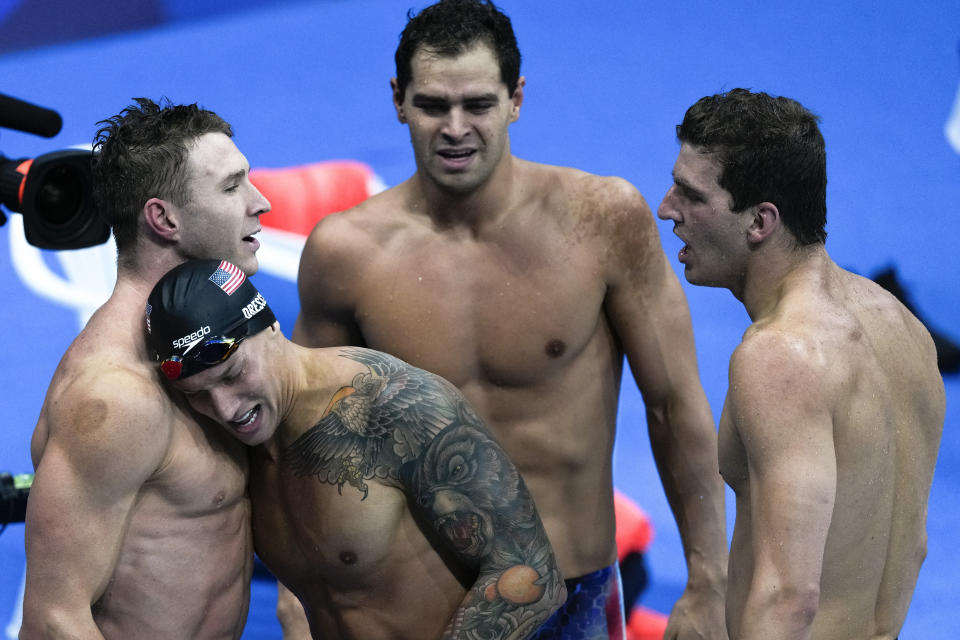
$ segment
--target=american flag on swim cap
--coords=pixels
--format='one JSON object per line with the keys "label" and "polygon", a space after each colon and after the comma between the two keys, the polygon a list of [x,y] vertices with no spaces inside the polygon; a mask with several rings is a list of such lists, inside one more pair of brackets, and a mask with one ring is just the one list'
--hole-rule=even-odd
{"label": "american flag on swim cap", "polygon": [[232,295],[246,279],[245,274],[236,266],[226,260],[220,262],[219,266],[208,279],[213,282],[227,294]]}

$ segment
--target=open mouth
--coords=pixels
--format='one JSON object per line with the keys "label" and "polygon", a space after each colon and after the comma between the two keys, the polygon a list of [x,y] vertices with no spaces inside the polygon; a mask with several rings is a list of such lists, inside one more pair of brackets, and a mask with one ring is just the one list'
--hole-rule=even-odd
{"label": "open mouth", "polygon": [[249,410],[242,416],[238,419],[229,422],[231,428],[239,432],[244,432],[250,430],[260,415],[261,411],[260,405],[258,404]]}
{"label": "open mouth", "polygon": [[257,235],[261,230],[260,228],[249,235],[245,236],[242,240],[244,243],[248,243],[254,246],[254,250],[255,249],[259,248],[260,244],[259,240],[253,236]]}
{"label": "open mouth", "polygon": [[453,168],[462,168],[469,164],[472,158],[476,153],[476,149],[466,149],[460,150],[446,149],[436,152],[440,157],[446,166]]}
{"label": "open mouth", "polygon": [[446,150],[438,151],[438,154],[445,158],[456,160],[457,159],[461,159],[469,157],[476,153],[476,151],[472,149],[455,150]]}

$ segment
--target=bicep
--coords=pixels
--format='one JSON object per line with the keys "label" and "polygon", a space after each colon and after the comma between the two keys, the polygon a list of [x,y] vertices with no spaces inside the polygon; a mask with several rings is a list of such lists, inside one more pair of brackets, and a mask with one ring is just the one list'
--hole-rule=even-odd
{"label": "bicep", "polygon": [[[123,514],[129,509],[133,496],[129,491],[111,504],[104,501],[102,488],[56,442],[50,441],[37,471],[29,498],[25,529],[28,575],[27,596],[36,595],[40,598],[89,605],[102,593],[110,576],[124,522]],[[113,487],[110,493],[116,495],[118,487]]]}
{"label": "bicep", "polygon": [[[135,408],[111,406],[109,402],[88,398],[77,403],[67,400],[47,417],[50,434],[38,464],[28,503],[25,532],[28,563],[27,597],[44,599],[59,598],[62,604],[89,605],[102,593],[111,575],[128,517],[141,487],[160,463],[153,434],[131,425],[142,424],[148,419]],[[146,438],[136,437],[142,431],[146,432]]]}
{"label": "bicep", "polygon": [[336,234],[342,233],[332,217],[322,220],[310,235],[301,257],[297,283],[300,308],[292,334],[293,342],[313,348],[350,345],[363,346],[363,341],[355,321],[355,305],[353,294],[357,285],[357,276],[336,239]]}
{"label": "bicep", "polygon": [[686,296],[664,253],[657,228],[649,210],[642,201],[620,222],[624,228],[617,233],[618,239],[614,244],[617,248],[608,264],[608,290],[605,302],[605,312],[623,348],[638,387],[648,405],[659,406],[669,402],[679,394],[699,392],[700,390],[692,325]]}
{"label": "bicep", "polygon": [[292,341],[302,346],[317,348],[337,346],[365,346],[363,339],[351,316],[343,315],[339,317],[329,315],[315,308],[301,307],[295,322],[291,337]]}
{"label": "bicep", "polygon": [[[528,637],[565,599],[566,591],[551,547],[530,495],[519,474],[497,442],[455,389],[448,387],[446,396],[457,408],[457,418],[438,433],[411,467],[405,467],[401,477],[412,499],[415,516],[429,523],[439,539],[463,565],[474,569],[476,577],[450,622],[467,629],[474,628],[484,637]],[[505,608],[511,615],[503,615]]]}
{"label": "bicep", "polygon": [[435,436],[423,452],[403,475],[405,485],[420,516],[430,524],[443,541],[463,562],[484,572],[498,572],[509,566],[523,564],[543,572],[553,560],[551,550],[531,496],[518,471],[486,426],[478,419],[459,394],[452,390],[456,397],[451,400],[459,405],[458,418]]}

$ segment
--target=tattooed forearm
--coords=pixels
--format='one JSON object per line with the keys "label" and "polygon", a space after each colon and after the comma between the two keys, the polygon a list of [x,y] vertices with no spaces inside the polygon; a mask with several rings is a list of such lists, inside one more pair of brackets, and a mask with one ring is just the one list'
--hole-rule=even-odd
{"label": "tattooed forearm", "polygon": [[462,401],[458,421],[439,434],[420,459],[404,467],[404,478],[419,507],[442,538],[464,563],[478,569],[478,578],[445,636],[452,638],[523,638],[540,625],[563,599],[563,584],[550,546],[532,500],[519,474],[502,449],[466,403]]}

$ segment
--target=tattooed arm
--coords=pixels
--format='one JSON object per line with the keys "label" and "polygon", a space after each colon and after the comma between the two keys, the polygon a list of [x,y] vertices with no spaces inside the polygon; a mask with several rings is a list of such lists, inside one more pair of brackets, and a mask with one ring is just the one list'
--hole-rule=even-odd
{"label": "tattooed arm", "polygon": [[438,434],[417,461],[404,466],[402,475],[416,507],[443,540],[465,564],[478,570],[478,576],[445,633],[443,638],[527,638],[565,601],[566,592],[550,545],[532,499],[519,474],[497,442],[455,389],[448,385],[445,399],[457,407],[458,419]]}
{"label": "tattooed arm", "polygon": [[376,477],[396,485],[407,494],[414,516],[478,576],[447,626],[443,639],[526,639],[566,600],[566,591],[542,523],[521,476],[492,435],[453,384],[383,353],[350,347],[341,351],[341,355],[364,364],[369,371],[355,375],[350,386],[342,388],[320,422],[294,442],[284,454],[286,462],[297,475],[315,475],[341,489],[348,483],[366,497],[368,488],[364,481]]}

